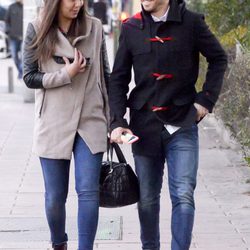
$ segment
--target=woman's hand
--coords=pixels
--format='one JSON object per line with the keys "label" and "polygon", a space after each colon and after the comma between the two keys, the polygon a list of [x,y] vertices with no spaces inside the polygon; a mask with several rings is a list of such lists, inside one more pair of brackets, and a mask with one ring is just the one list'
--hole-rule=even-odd
{"label": "woman's hand", "polygon": [[83,56],[81,52],[75,48],[75,51],[74,60],[71,64],[68,59],[69,58],[63,57],[63,59],[66,65],[65,66],[66,69],[71,79],[75,76],[80,72],[84,72],[86,69],[86,60]]}

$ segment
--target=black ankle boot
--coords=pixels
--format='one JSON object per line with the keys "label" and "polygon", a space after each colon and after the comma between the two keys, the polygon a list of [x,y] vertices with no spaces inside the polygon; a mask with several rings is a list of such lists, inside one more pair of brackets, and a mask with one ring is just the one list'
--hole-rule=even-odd
{"label": "black ankle boot", "polygon": [[57,245],[53,246],[53,249],[56,250],[67,250],[67,243],[63,243],[65,244]]}

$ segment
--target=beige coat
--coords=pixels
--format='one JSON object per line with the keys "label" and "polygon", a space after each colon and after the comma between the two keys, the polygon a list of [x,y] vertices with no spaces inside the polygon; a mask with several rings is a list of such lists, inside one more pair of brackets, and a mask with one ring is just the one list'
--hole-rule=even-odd
{"label": "beige coat", "polygon": [[[109,114],[108,106],[106,85],[104,79],[101,60],[102,30],[101,22],[95,18],[91,17],[87,17],[87,31],[85,36],[77,37],[71,45],[67,38],[58,30],[59,43],[56,47],[55,55],[60,56],[65,56],[69,58],[74,58],[74,46],[82,52],[84,56],[90,58],[90,65],[84,73],[80,73],[71,80],[63,64],[56,63],[52,58],[45,63],[39,62],[40,71],[46,73],[43,77],[43,85],[44,89],[36,89],[35,98],[35,121],[33,150],[38,156],[53,159],[71,159],[74,140],[77,131],[83,139],[93,154],[106,151]],[[32,23],[36,31],[40,23],[37,20]]]}

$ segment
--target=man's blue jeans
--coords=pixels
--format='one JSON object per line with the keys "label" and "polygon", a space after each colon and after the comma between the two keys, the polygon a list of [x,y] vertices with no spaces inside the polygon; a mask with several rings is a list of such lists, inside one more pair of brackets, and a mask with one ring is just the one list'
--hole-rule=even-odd
{"label": "man's blue jeans", "polygon": [[[81,137],[77,133],[75,140],[73,150],[75,165],[75,180],[76,190],[78,197],[78,239],[79,243],[78,250],[92,250],[98,222],[99,208],[99,182],[100,170],[103,153],[93,154],[90,151],[88,147]],[[68,241],[65,231],[65,222],[66,216],[65,205],[68,192],[69,178],[70,160],[58,160],[54,159],[40,158],[43,172],[45,187],[45,206],[47,219],[51,234],[51,240],[53,245],[59,245]]]}
{"label": "man's blue jeans", "polygon": [[15,64],[18,71],[18,79],[21,79],[22,77],[23,72],[22,63],[21,55],[22,45],[22,41],[18,39],[11,38],[10,40],[9,38],[9,44],[11,55],[11,56],[13,59]]}
{"label": "man's blue jeans", "polygon": [[191,242],[195,208],[193,195],[196,184],[196,180],[198,165],[198,129],[196,124],[188,128],[182,128],[170,136],[166,131],[162,131],[163,151],[163,156],[155,157],[138,155],[134,155],[136,171],[140,184],[140,199],[138,206],[139,217],[141,228],[141,233],[142,249],[147,250],[160,250],[160,244],[159,219],[160,203],[160,196],[162,185],[164,165],[165,160],[167,161],[168,171],[168,179],[170,195],[172,203],[172,212],[171,229],[172,235],[171,250],[188,250],[190,246]]}

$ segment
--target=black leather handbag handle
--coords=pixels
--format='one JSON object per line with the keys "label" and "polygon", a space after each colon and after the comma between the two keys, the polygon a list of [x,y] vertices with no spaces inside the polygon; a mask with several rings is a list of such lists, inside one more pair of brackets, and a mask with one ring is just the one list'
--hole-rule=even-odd
{"label": "black leather handbag handle", "polygon": [[107,153],[107,161],[109,161],[110,162],[109,154],[111,156],[111,163],[113,160],[113,152],[114,150],[116,154],[118,159],[119,163],[125,163],[125,164],[127,163],[123,153],[122,152],[122,151],[117,143],[112,143],[108,142]]}
{"label": "black leather handbag handle", "polygon": [[[117,143],[112,143],[111,145],[111,149],[112,151],[114,149],[118,159],[119,163],[123,163],[127,164],[127,162],[125,158],[123,153],[122,152],[122,151]],[[111,150],[111,159],[112,161],[113,153]]]}

